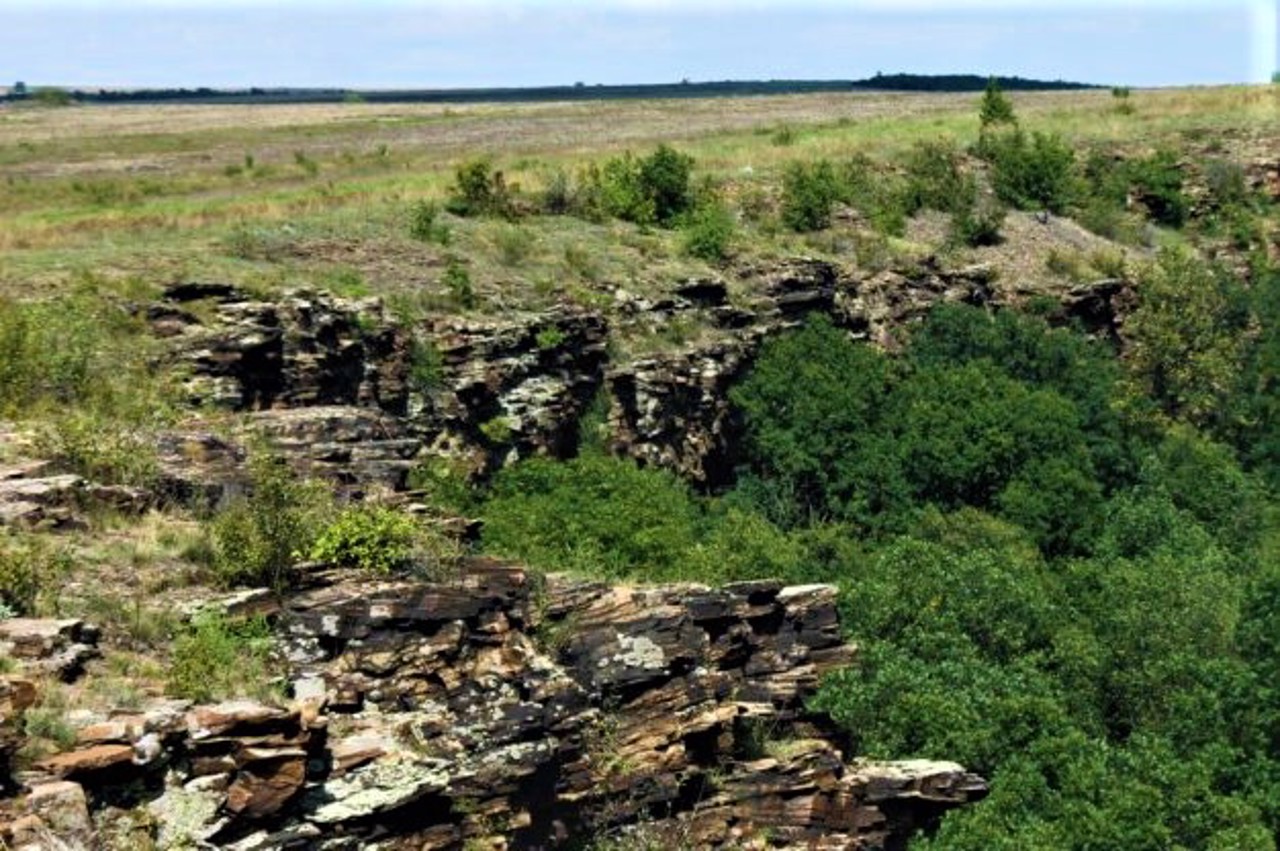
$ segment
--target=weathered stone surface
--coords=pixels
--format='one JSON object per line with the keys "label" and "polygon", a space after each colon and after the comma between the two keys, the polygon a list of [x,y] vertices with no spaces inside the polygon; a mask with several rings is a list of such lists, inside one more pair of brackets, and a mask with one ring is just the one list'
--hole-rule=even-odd
{"label": "weathered stone surface", "polygon": [[307,751],[299,748],[279,748],[243,752],[244,763],[238,770],[227,792],[225,803],[226,810],[235,816],[253,820],[261,819],[279,811],[302,789],[306,774]]}
{"label": "weathered stone surface", "polygon": [[20,835],[14,837],[14,848],[48,848],[46,841],[50,835],[72,847],[92,847],[94,831],[84,790],[79,784],[68,781],[57,781],[37,785],[32,788],[26,802],[27,810],[39,823],[38,828],[35,824],[28,825],[26,838]]}
{"label": "weathered stone surface", "polygon": [[[766,837],[775,847],[874,848],[986,792],[981,780],[950,764],[850,765],[827,738],[769,743],[761,730],[824,729],[804,708],[822,674],[851,660],[853,651],[841,642],[834,587],[759,581],[725,586],[616,587],[552,576],[535,585],[521,567],[475,558],[457,582],[439,583],[339,573],[284,600],[277,618],[290,650],[295,681],[308,681],[306,700],[287,708],[243,700],[193,707],[159,703],[135,713],[83,721],[78,749],[40,762],[42,772],[87,783],[90,801],[107,800],[119,789],[151,789],[148,807],[161,823],[160,843],[187,841],[234,849],[430,848],[487,847],[488,843],[542,847],[666,814],[653,827],[696,839],[697,848],[739,848]],[[65,627],[47,623],[37,634],[58,635]],[[764,755],[742,756],[763,743]]]}
{"label": "weathered stone surface", "polygon": [[233,288],[210,285],[181,284],[166,291],[169,306],[203,300],[211,302],[214,318],[206,325],[189,312],[153,308],[147,315],[159,335],[171,338],[176,358],[189,369],[188,391],[193,399],[236,410],[323,405],[361,405],[403,415],[407,407],[408,337],[388,320],[378,299],[349,300],[307,291],[296,291],[275,302],[255,301]]}
{"label": "weathered stone surface", "polygon": [[81,526],[78,509],[87,498],[88,483],[77,475],[31,475],[44,468],[37,462],[33,464],[10,466],[0,472],[0,525],[62,529]]}
{"label": "weathered stone surface", "polygon": [[87,661],[99,655],[96,647],[99,636],[97,628],[77,619],[10,618],[0,621],[0,653],[16,658],[24,674],[54,676],[69,681],[78,676]]}
{"label": "weathered stone surface", "polygon": [[86,747],[48,757],[37,762],[35,767],[59,777],[83,778],[87,775],[106,771],[132,763],[134,754],[132,746],[120,744],[96,744]]}
{"label": "weathered stone surface", "polygon": [[601,384],[607,353],[608,324],[599,313],[561,308],[551,312],[489,322],[446,320],[430,326],[428,335],[440,353],[439,385],[428,390],[414,424],[425,435],[432,435],[437,447],[458,455],[469,455],[477,470],[490,468],[512,458],[541,453],[563,458],[577,449],[577,423]]}

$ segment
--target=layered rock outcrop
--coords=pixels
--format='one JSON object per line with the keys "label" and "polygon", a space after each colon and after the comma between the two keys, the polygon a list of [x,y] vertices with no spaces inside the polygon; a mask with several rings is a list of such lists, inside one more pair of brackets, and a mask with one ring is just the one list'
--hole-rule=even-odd
{"label": "layered rock outcrop", "polygon": [[[188,373],[191,397],[225,409],[257,411],[251,420],[301,466],[350,488],[403,487],[407,473],[423,457],[449,455],[470,472],[484,476],[510,461],[537,453],[566,458],[577,451],[584,416],[601,393],[608,410],[606,443],[619,453],[675,471],[712,489],[731,477],[736,434],[726,390],[748,370],[763,340],[817,313],[829,315],[837,325],[887,348],[896,347],[903,329],[941,301],[981,305],[1019,298],[1016,288],[997,292],[987,267],[948,269],[933,261],[867,274],[820,260],[800,258],[769,265],[734,269],[732,284],[714,279],[685,281],[660,297],[640,297],[617,290],[609,319],[602,312],[564,307],[543,314],[516,314],[499,319],[447,318],[399,327],[375,299],[349,300],[311,292],[294,292],[273,303],[257,300],[227,285],[178,284],[146,312],[156,334],[170,339],[175,363]],[[1120,280],[1060,293],[1064,318],[1080,318],[1093,332],[1115,340],[1128,286]],[[242,446],[207,451],[212,435],[198,431],[172,436],[163,459],[178,492],[194,490],[201,475],[182,477],[183,451],[224,465],[243,456]],[[683,323],[701,329],[696,339],[647,356],[613,357],[613,341]]]}
{"label": "layered rock outcrop", "polygon": [[[804,708],[823,673],[850,661],[854,651],[841,641],[833,587],[754,582],[714,589],[701,586],[619,587],[554,577],[538,582],[518,567],[477,559],[456,582],[440,583],[328,573],[276,605],[273,616],[290,671],[293,701],[283,708],[242,701],[201,707],[169,701],[82,722],[74,749],[42,760],[22,776],[27,795],[11,809],[4,837],[11,847],[40,848],[35,837],[66,830],[91,847],[108,847],[129,812],[148,812],[147,841],[243,849],[362,849],[554,848],[588,837],[640,831],[674,848],[892,848],[951,808],[983,796],[984,781],[947,762],[848,763],[823,720]],[[83,799],[95,821],[79,817]]]}

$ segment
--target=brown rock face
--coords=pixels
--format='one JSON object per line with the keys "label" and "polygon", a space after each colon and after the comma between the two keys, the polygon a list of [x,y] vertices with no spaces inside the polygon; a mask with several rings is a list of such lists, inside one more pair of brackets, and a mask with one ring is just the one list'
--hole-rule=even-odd
{"label": "brown rock face", "polygon": [[[828,731],[828,723],[804,709],[823,674],[852,660],[855,651],[841,641],[834,587],[758,581],[715,589],[697,585],[623,587],[551,577],[535,582],[522,568],[477,558],[457,581],[448,584],[334,573],[317,576],[317,585],[284,600],[276,618],[299,698],[292,709],[243,700],[193,707],[169,702],[85,724],[76,749],[36,763],[44,777],[79,781],[96,807],[128,793],[155,816],[163,843],[263,849],[360,849],[374,842],[391,849],[550,848],[597,834],[641,830],[698,848],[735,848],[764,840],[780,848],[889,848],[951,808],[984,795],[985,783],[950,763],[848,764]],[[36,814],[37,823],[12,822],[10,836],[47,828],[51,819]]]}
{"label": "brown rock face", "polygon": [[59,777],[82,779],[90,775],[127,765],[133,761],[134,752],[132,746],[120,744],[97,744],[84,748],[46,758],[36,763],[37,768]]}
{"label": "brown rock face", "polygon": [[[231,287],[209,284],[181,284],[167,289],[165,300],[148,310],[148,317],[157,335],[171,338],[177,359],[188,367],[192,377],[187,387],[193,399],[236,410],[323,405],[361,405],[403,415],[407,405],[408,337],[388,321],[378,299],[350,300],[300,290],[276,302],[260,302]],[[198,302],[212,307],[213,319],[206,324],[186,307]]]}

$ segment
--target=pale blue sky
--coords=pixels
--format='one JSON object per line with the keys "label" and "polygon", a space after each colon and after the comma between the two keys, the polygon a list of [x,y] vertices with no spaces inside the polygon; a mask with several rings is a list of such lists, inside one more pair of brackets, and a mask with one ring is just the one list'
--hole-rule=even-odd
{"label": "pale blue sky", "polygon": [[485,0],[480,2],[391,0],[339,3],[322,0],[0,0],[0,85],[22,80],[33,85],[449,87],[769,78],[858,78],[881,72],[1012,74],[1139,86],[1262,81],[1276,68],[1277,0],[1132,0],[1071,2],[827,0],[772,0],[685,2],[666,0]]}

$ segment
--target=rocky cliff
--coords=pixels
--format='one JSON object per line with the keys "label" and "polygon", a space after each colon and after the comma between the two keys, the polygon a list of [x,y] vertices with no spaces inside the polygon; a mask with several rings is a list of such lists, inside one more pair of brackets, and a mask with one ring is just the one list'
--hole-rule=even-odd
{"label": "rocky cliff", "polygon": [[[817,260],[797,259],[766,267],[734,269],[735,288],[751,295],[733,299],[726,281],[700,280],[679,283],[664,298],[641,298],[619,290],[608,312],[562,307],[547,313],[512,314],[496,319],[439,318],[405,325],[396,322],[376,299],[352,300],[302,290],[270,303],[223,285],[179,284],[145,312],[156,333],[169,340],[173,367],[183,372],[191,400],[214,408],[254,412],[247,420],[300,464],[357,490],[370,485],[400,489],[416,458],[447,456],[481,476],[508,462],[537,453],[568,458],[578,449],[584,417],[595,402],[605,414],[605,442],[617,453],[672,469],[687,479],[714,488],[732,477],[735,430],[726,391],[749,367],[763,340],[802,321],[809,313],[824,313],[850,332],[892,349],[903,328],[940,302],[999,305],[1022,297],[1015,288],[996,290],[986,267],[946,269],[933,261],[866,274]],[[1063,305],[1061,314],[1118,343],[1129,285],[1110,280],[1054,294]],[[650,354],[619,354],[626,339],[683,324],[699,329],[697,337]],[[206,434],[170,436],[165,468],[179,475],[185,463],[208,459]],[[175,488],[195,486],[176,475]]]}
{"label": "rocky cliff", "polygon": [[[271,615],[289,663],[288,700],[276,706],[244,701],[205,706],[166,700],[104,715],[75,718],[75,746],[16,773],[23,794],[7,802],[2,830],[6,848],[45,849],[54,838],[80,848],[211,847],[242,849],[396,849],[555,848],[592,837],[637,833],[670,848],[894,848],[949,809],[983,796],[984,781],[951,763],[849,763],[822,720],[804,707],[821,674],[849,661],[855,651],[841,641],[833,587],[754,582],[715,589],[700,586],[616,587],[558,577],[536,580],[519,567],[476,559],[453,581],[382,580],[337,572],[313,573],[307,587],[280,599],[264,593],[240,594],[214,604]],[[35,698],[32,677],[40,670],[75,677],[75,660],[91,653],[95,635],[81,623],[15,619],[0,623],[0,637],[22,666],[0,682],[0,729],[12,745],[11,719]]]}
{"label": "rocky cliff", "polygon": [[[253,589],[212,604],[269,617],[288,676],[279,706],[248,702],[201,706],[166,700],[75,719],[73,747],[12,771],[23,711],[38,699],[40,677],[74,681],[94,656],[98,633],[81,621],[4,620],[0,640],[18,668],[0,680],[0,773],[9,782],[2,838],[12,848],[218,847],[240,849],[550,848],[631,831],[668,848],[901,848],[913,832],[986,792],[984,782],[953,763],[851,763],[829,725],[804,707],[823,673],[850,662],[856,652],[841,641],[833,588],[763,582],[726,586],[614,587],[560,577],[534,578],[519,567],[473,559],[454,582],[379,578],[316,568],[284,596]],[[299,291],[271,301],[219,284],[181,284],[138,310],[168,349],[165,367],[182,376],[187,395],[203,412],[159,438],[159,483],[151,490],[99,487],[10,448],[0,475],[0,524],[74,529],[85,507],[105,503],[127,512],[170,500],[214,504],[245,486],[247,448],[263,438],[301,470],[326,478],[350,497],[405,490],[414,467],[441,457],[479,477],[528,455],[572,456],[587,429],[611,449],[713,489],[731,480],[738,427],[727,396],[766,339],[819,311],[850,332],[892,349],[906,326],[940,301],[998,305],[1021,297],[1015,288],[995,289],[984,267],[948,270],[931,262],[864,275],[803,258],[765,268],[737,268],[734,281],[688,280],[649,300],[618,291],[609,310],[563,307],[546,313],[398,321],[378,301]],[[1122,280],[1059,292],[1060,314],[1119,344],[1130,289]],[[628,343],[681,324],[698,332],[657,350],[628,350]]]}

